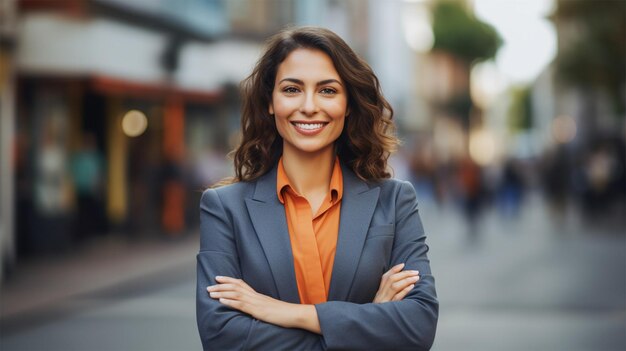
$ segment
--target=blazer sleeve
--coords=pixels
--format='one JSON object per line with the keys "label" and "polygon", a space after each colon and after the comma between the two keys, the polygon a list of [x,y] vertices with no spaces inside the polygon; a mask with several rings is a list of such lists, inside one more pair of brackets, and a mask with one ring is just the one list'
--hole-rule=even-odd
{"label": "blazer sleeve", "polygon": [[196,316],[199,332],[204,350],[293,350],[297,349],[316,350],[322,349],[321,336],[299,329],[289,329],[280,327],[257,320],[246,314],[229,308],[210,298],[206,290],[207,286],[216,284],[215,275],[222,275],[238,278],[242,277],[232,223],[221,202],[218,193],[213,188],[204,192],[200,205],[200,223],[201,236],[200,251],[197,258]]}
{"label": "blazer sleeve", "polygon": [[415,191],[410,183],[402,182],[396,200],[396,210],[395,237],[391,255],[391,265],[406,262],[405,269],[420,271],[420,280],[403,300],[394,302],[361,304],[339,301],[332,301],[316,305],[317,312],[325,345],[328,349],[349,350],[378,349],[400,350],[404,349],[417,350],[429,350],[434,340],[438,316],[438,305],[434,282],[427,256],[428,247],[425,242],[426,237],[418,213]]}

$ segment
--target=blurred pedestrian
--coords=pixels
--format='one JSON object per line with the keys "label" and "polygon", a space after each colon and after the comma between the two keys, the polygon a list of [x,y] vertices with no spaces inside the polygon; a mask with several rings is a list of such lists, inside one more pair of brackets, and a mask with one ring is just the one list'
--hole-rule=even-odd
{"label": "blurred pedestrian", "polygon": [[560,145],[548,151],[544,156],[542,161],[544,190],[548,200],[553,216],[557,221],[562,222],[564,218],[564,214],[569,197],[574,190],[572,186],[573,181],[576,177],[571,174],[574,174],[567,151],[564,146]]}
{"label": "blurred pedestrian", "polygon": [[82,137],[80,148],[73,155],[71,161],[71,170],[76,198],[77,211],[74,235],[74,240],[82,240],[87,238],[101,230],[103,219],[103,202],[102,195],[104,183],[104,165],[102,157],[97,148],[96,140],[94,135],[90,133],[86,133]]}
{"label": "blurred pedestrian", "polygon": [[[619,202],[624,195],[624,183],[619,181],[624,179],[622,174],[624,165],[624,160],[620,158],[620,144],[618,140],[608,138],[595,145],[585,158],[582,164],[581,174],[583,182],[582,193],[583,207],[588,219],[600,222],[610,219],[609,217],[614,216],[614,207],[617,206],[619,211]],[[623,213],[618,213],[617,216],[623,217]],[[622,156],[625,153],[621,151]]]}
{"label": "blurred pedestrian", "polygon": [[201,203],[201,249],[198,255],[197,320],[204,349],[307,350],[340,349],[428,349],[432,345],[438,316],[438,303],[426,253],[428,249],[418,213],[415,191],[410,183],[392,179],[386,170],[388,156],[398,142],[392,134],[392,109],[381,93],[378,80],[369,66],[353,52],[343,40],[329,30],[312,27],[286,29],[272,38],[253,72],[243,83],[242,141],[234,155],[236,176],[232,184],[205,191]]}
{"label": "blurred pedestrian", "polygon": [[506,161],[503,169],[498,191],[498,207],[505,217],[517,217],[519,213],[520,208],[523,197],[524,185],[521,173],[519,168],[519,164],[512,159]]}
{"label": "blurred pedestrian", "polygon": [[71,182],[71,176],[68,170],[68,160],[63,133],[63,117],[52,112],[42,125],[39,136],[33,183],[34,196],[33,217],[30,226],[30,233],[32,237],[29,241],[33,246],[33,252],[52,252],[68,249],[71,239],[71,214],[73,194],[73,188]]}
{"label": "blurred pedestrian", "polygon": [[459,195],[463,212],[467,222],[468,236],[471,240],[477,239],[478,233],[478,221],[483,200],[483,187],[481,169],[468,154],[459,161],[457,168],[457,177],[460,193]]}

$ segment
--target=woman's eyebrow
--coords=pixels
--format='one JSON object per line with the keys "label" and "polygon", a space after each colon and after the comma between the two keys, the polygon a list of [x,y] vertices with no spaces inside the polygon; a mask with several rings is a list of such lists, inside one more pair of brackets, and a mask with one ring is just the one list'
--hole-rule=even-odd
{"label": "woman's eyebrow", "polygon": [[[335,79],[328,79],[317,82],[316,86],[325,85],[331,83],[337,83],[343,86],[343,85],[339,80]],[[302,80],[294,78],[283,78],[279,83],[279,84],[285,81],[286,81],[301,85],[304,85],[304,82]]]}
{"label": "woman's eyebrow", "polygon": [[317,83],[317,86],[324,85],[332,83],[338,83],[338,84],[343,86],[343,85],[339,80],[333,79],[325,79],[327,80],[323,80]]}

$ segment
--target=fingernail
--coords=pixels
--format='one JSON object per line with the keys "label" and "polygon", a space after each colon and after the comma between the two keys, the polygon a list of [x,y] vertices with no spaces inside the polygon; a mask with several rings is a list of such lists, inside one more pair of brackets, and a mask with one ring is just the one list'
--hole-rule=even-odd
{"label": "fingernail", "polygon": [[220,276],[216,276],[215,279],[218,280],[222,279],[224,277]]}
{"label": "fingernail", "polygon": [[206,290],[210,292],[212,290],[213,286],[209,286],[205,289],[208,289]]}

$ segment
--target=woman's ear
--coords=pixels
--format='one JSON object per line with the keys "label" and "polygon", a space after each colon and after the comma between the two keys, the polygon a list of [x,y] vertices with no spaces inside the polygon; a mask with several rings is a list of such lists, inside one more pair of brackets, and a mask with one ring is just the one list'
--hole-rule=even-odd
{"label": "woman's ear", "polygon": [[270,115],[272,115],[273,117],[274,113],[273,104],[270,102],[268,111]]}

